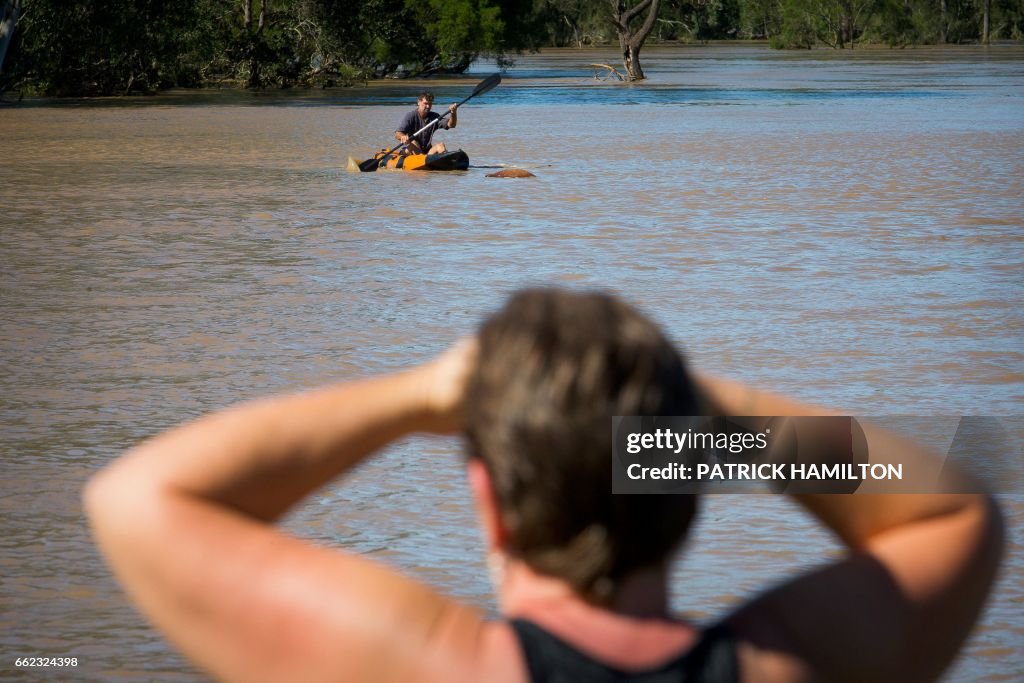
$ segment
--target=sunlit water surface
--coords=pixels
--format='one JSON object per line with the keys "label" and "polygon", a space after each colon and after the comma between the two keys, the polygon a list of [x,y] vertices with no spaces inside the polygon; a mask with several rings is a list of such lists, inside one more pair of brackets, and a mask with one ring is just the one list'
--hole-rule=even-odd
{"label": "sunlit water surface", "polygon": [[[699,367],[860,414],[1015,414],[1024,406],[1024,49],[984,49],[779,53],[754,46],[644,51],[649,82],[634,86],[596,80],[588,63],[614,61],[614,53],[564,51],[523,58],[500,87],[460,110],[460,126],[439,138],[469,152],[474,168],[455,174],[345,173],[345,161],[381,147],[423,83],[278,93],[187,92],[145,99],[25,103],[0,107],[0,429],[0,678],[51,679],[196,680],[202,677],[134,614],[88,540],[77,496],[85,479],[129,445],[172,424],[242,399],[405,367],[440,352],[517,287],[544,283],[614,289],[659,320]],[[493,604],[455,442],[421,439],[397,445],[297,510],[287,523],[294,533],[378,558],[492,612]],[[675,606],[701,621],[711,621],[763,585],[835,555],[839,548],[788,502],[768,495],[711,498],[674,581]],[[1024,679],[1024,555],[1013,545],[993,600],[949,681],[1000,681]],[[464,78],[431,83],[442,104],[462,98],[489,69],[485,63]],[[14,670],[16,656],[78,656],[75,670]],[[1013,541],[1024,517],[1021,497],[1004,497]],[[536,179],[504,180],[484,177],[502,165],[530,169]]]}

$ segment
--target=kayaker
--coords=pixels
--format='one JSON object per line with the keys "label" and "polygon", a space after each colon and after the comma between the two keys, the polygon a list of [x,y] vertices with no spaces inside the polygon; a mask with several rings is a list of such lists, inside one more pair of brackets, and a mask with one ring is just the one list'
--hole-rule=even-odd
{"label": "kayaker", "polygon": [[[696,511],[696,495],[611,495],[610,418],[621,415],[816,415],[823,410],[687,370],[680,355],[657,327],[634,309],[607,295],[528,289],[484,323],[476,340],[457,346],[437,360],[399,373],[233,407],[148,440],[92,479],[85,493],[85,506],[101,550],[135,603],[187,656],[218,679],[240,681],[669,681],[932,681],[954,658],[978,615],[997,569],[1003,542],[1000,511],[986,495],[793,495],[848,551],[761,594],[709,629],[672,617],[669,586],[669,559],[685,538]],[[465,463],[503,619],[496,620],[366,556],[298,538],[273,525],[297,502],[402,437],[416,433],[465,435],[469,456]],[[893,449],[909,457],[922,449],[878,429],[862,425],[871,452]],[[341,517],[348,495],[329,496]],[[730,533],[742,533],[742,520],[731,521]],[[721,586],[728,603],[736,587]],[[437,476],[428,462],[414,465]]]}
{"label": "kayaker", "polygon": [[409,112],[404,116],[394,136],[397,141],[406,145],[400,152],[407,155],[412,154],[438,154],[447,152],[446,145],[442,142],[431,145],[431,140],[434,133],[438,128],[451,129],[457,126],[457,104],[450,104],[449,109],[450,115],[446,121],[436,124],[418,135],[414,135],[428,124],[441,118],[441,114],[431,111],[434,99],[433,92],[425,91],[418,96],[416,109]]}

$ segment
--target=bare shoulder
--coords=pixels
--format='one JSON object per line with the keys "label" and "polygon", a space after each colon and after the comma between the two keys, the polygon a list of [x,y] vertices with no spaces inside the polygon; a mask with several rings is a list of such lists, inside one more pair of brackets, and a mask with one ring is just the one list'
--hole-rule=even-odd
{"label": "bare shoulder", "polygon": [[320,662],[324,680],[369,681],[486,681],[520,683],[526,680],[514,635],[505,623],[487,621],[478,609],[443,595],[428,586],[369,559],[288,539],[288,552],[277,555],[284,560],[269,559],[265,584],[248,597],[268,608],[262,619],[271,629],[269,641],[263,644],[297,642],[297,647],[283,650],[282,671],[289,680],[315,680],[302,674],[306,663]]}
{"label": "bare shoulder", "polygon": [[[366,557],[316,545],[281,533],[275,527],[185,497],[167,498],[156,504],[151,496],[128,508],[116,503],[98,513],[97,532],[120,578],[131,587],[133,598],[143,612],[179,648],[220,681],[393,681],[514,680],[517,663],[515,644],[504,624],[489,623],[479,610],[442,595],[422,583]],[[175,553],[166,553],[166,539],[175,538]],[[116,521],[132,518],[133,524]]]}

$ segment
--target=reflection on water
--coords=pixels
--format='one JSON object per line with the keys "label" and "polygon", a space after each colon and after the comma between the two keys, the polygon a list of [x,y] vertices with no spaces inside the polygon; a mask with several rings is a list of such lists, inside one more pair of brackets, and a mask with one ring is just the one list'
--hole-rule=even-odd
{"label": "reflection on water", "polygon": [[[392,369],[425,359],[467,331],[512,288],[541,282],[616,289],[662,322],[697,366],[862,414],[1019,414],[1024,397],[1021,228],[1024,217],[1024,53],[1021,48],[791,53],[732,47],[652,50],[645,64],[652,82],[637,87],[595,81],[587,63],[613,61],[613,54],[567,51],[524,58],[499,88],[460,109],[460,126],[440,138],[469,152],[473,165],[528,167],[536,180],[490,180],[480,167],[460,174],[345,173],[345,161],[391,142],[390,133],[422,83],[295,93],[182,93],[157,98],[11,106],[0,109],[5,162],[0,171],[0,419],[4,437],[0,451],[0,648],[6,657],[78,655],[82,664],[69,678],[198,679],[130,609],[92,550],[79,510],[77,492],[87,475],[143,436],[195,415],[249,397]],[[453,443],[421,439],[399,445],[311,499],[287,524],[297,533],[377,557],[491,610],[477,534]],[[836,546],[788,503],[772,496],[710,499],[674,584],[676,606],[709,621],[764,584],[836,553]],[[1024,557],[1014,548],[993,604],[950,680],[1002,680],[1019,673],[1001,652],[1020,647]],[[440,101],[461,99],[489,68],[482,64],[473,75],[434,84]],[[1008,498],[1011,531],[1021,527],[1024,503]]]}

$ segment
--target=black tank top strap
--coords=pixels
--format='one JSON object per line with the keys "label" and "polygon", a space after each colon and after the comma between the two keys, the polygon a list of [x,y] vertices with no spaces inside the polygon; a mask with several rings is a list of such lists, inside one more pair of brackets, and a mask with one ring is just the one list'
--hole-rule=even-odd
{"label": "black tank top strap", "polygon": [[530,621],[515,619],[510,622],[518,638],[532,683],[616,683],[628,681],[638,683],[734,683],[739,679],[734,636],[727,626],[720,624],[705,631],[696,645],[679,656],[658,667],[636,672],[624,671],[597,661]]}

